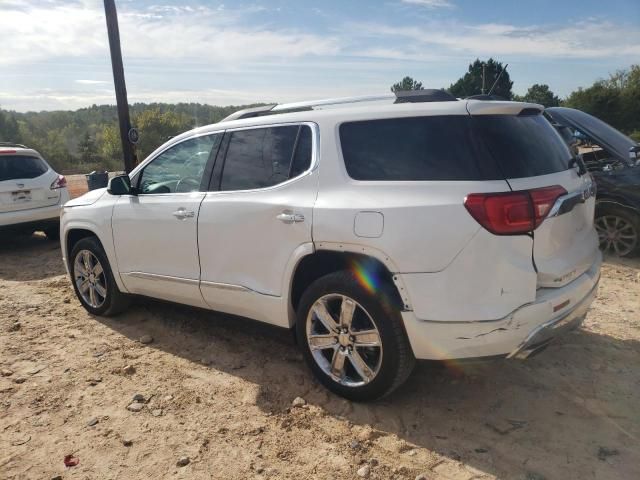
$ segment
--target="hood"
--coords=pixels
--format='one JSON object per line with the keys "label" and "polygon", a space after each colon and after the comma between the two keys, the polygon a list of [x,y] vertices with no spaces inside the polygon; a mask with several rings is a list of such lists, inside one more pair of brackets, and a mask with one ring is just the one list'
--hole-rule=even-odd
{"label": "hood", "polygon": [[64,207],[70,207],[85,206],[90,205],[94,203],[107,192],[107,188],[101,188],[99,189],[92,190],[86,193],[81,196],[71,200],[65,203]]}
{"label": "hood", "polygon": [[608,124],[597,118],[580,110],[562,107],[552,107],[545,110],[553,119],[558,124],[570,127],[579,131],[619,160],[628,165],[633,163],[629,156],[629,150],[638,144],[630,138]]}

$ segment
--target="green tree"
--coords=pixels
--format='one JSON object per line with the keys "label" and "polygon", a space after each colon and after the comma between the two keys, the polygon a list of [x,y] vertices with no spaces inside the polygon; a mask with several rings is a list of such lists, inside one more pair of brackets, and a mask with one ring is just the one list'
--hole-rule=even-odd
{"label": "green tree", "polygon": [[544,84],[533,84],[528,90],[525,95],[521,97],[516,95],[513,96],[513,100],[522,101],[540,104],[546,107],[554,107],[560,105],[560,100],[550,89],[548,85]]}
{"label": "green tree", "polygon": [[89,132],[85,132],[84,136],[78,145],[79,154],[81,162],[86,163],[92,163],[98,160],[98,155],[97,146],[95,141],[92,137]]}
{"label": "green tree", "polygon": [[18,124],[14,116],[7,112],[7,113],[0,111],[0,141],[10,142],[14,142],[19,143],[21,139],[19,133],[19,129]]}
{"label": "green tree", "polygon": [[390,88],[392,92],[402,91],[419,90],[423,90],[423,84],[415,80],[409,76],[405,76],[400,82],[393,84]]}
{"label": "green tree", "polygon": [[564,103],[565,106],[582,110],[595,116],[624,132],[629,133],[640,130],[640,65],[633,65],[627,70],[621,70],[614,73],[607,79],[599,80],[589,87],[585,88],[580,88],[570,94]]}
{"label": "green tree", "polygon": [[[489,93],[489,91],[503,69],[502,63],[490,58],[487,62],[483,62],[478,59],[468,66],[468,72],[456,82],[449,87],[449,92],[456,97],[463,98],[475,95],[479,95],[483,93],[483,67],[485,76],[484,83],[484,94]],[[506,70],[500,77],[492,93],[492,94],[509,100],[513,97],[512,90],[513,83],[510,78],[509,74]]]}
{"label": "green tree", "polygon": [[172,137],[184,132],[192,127],[192,121],[187,115],[170,111],[163,112],[158,108],[152,108],[141,112],[133,116],[133,124],[138,128],[140,135],[140,140],[137,146],[137,150],[138,160],[140,161],[165,142]]}

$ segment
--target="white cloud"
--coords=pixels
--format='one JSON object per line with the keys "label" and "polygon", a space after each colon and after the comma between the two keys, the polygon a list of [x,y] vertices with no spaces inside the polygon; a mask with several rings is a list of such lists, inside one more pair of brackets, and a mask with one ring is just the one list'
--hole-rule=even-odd
{"label": "white cloud", "polygon": [[397,42],[403,48],[393,49],[399,57],[420,60],[456,56],[496,56],[505,57],[512,56],[520,59],[535,58],[560,59],[598,59],[614,57],[631,59],[640,56],[640,29],[626,29],[624,41],[620,40],[619,27],[609,22],[590,20],[559,26],[538,26],[534,25],[522,27],[505,24],[487,24],[471,25],[454,22],[440,23],[432,23],[419,27],[398,27],[380,24],[360,24],[351,26],[361,34],[378,39],[383,38],[401,40],[411,39],[411,43],[404,41]]}
{"label": "white cloud", "polygon": [[109,84],[110,82],[102,80],[79,79],[78,79],[74,81],[76,82],[75,83],[86,85],[100,85]]}
{"label": "white cloud", "polygon": [[[560,19],[556,25],[516,25],[508,23],[470,23],[431,15],[399,25],[392,17],[375,22],[351,22],[324,6],[293,22],[299,28],[288,28],[275,18],[277,9],[256,5],[239,7],[237,2],[228,2],[226,6],[192,2],[143,6],[141,1],[118,1],[121,40],[130,101],[193,101],[223,105],[262,101],[283,101],[377,92],[410,71],[432,86],[447,85],[457,77],[474,58],[492,56],[514,65],[544,65],[535,76],[556,72],[555,67],[574,59],[591,66],[588,76],[579,77],[558,73],[555,80],[567,91],[640,59],[640,27],[632,23],[625,25],[588,17],[576,23]],[[0,63],[0,104],[3,108],[28,109],[70,109],[97,103],[114,103],[109,52],[102,0],[1,0]],[[442,9],[454,6],[454,0],[398,0],[394,3]]]}
{"label": "white cloud", "polygon": [[[125,61],[139,59],[161,59],[165,61],[174,61],[187,58],[207,62],[233,62],[236,66],[250,60],[277,57],[295,58],[306,55],[329,55],[339,53],[339,41],[330,35],[320,36],[293,30],[246,26],[240,21],[242,16],[262,10],[257,7],[235,10],[185,6],[156,6],[135,10],[135,5],[121,5],[119,16],[120,34]],[[49,61],[59,58],[108,58],[108,46],[102,1],[78,0],[70,3],[31,1],[18,4],[10,3],[3,5],[2,17],[4,26],[0,30],[0,45],[11,45],[10,49],[5,48],[0,58],[0,65],[10,65]]]}
{"label": "white cloud", "polygon": [[401,0],[402,3],[420,6],[425,7],[430,9],[441,8],[451,8],[455,5],[448,0]]}

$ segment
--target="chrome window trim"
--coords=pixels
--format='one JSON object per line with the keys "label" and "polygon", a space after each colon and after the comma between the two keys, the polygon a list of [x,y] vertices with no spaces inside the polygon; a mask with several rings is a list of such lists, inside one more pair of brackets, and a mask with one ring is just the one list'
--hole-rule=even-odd
{"label": "chrome window trim", "polygon": [[[319,163],[319,143],[320,137],[319,126],[316,122],[301,121],[295,122],[273,123],[242,127],[225,129],[225,133],[231,133],[239,131],[289,126],[298,126],[305,125],[310,127],[312,134],[312,155],[310,167],[298,175],[283,182],[271,186],[253,189],[235,190],[217,190],[205,192],[207,195],[212,194],[220,194],[243,193],[266,191],[277,189],[299,180],[315,171]],[[221,174],[224,175],[224,166]],[[224,161],[226,162],[226,151]]]}
{"label": "chrome window trim", "polygon": [[[224,134],[226,130],[222,129],[223,130],[209,131],[211,132],[200,133],[166,144],[164,148],[159,151],[155,151],[141,163],[129,173],[129,177],[131,178],[137,175],[141,175],[144,169],[152,162],[161,155],[171,148],[187,141],[204,136],[209,136],[219,134]],[[192,192],[178,192],[181,193],[194,193]],[[168,195],[166,194],[153,194],[156,195]],[[149,195],[148,193],[143,195]]]}

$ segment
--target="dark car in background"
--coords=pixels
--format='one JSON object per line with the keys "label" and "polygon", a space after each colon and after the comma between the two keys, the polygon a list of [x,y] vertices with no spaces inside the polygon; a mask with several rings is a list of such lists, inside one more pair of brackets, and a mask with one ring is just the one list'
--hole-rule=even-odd
{"label": "dark car in background", "polygon": [[581,157],[587,169],[595,178],[597,186],[597,196],[595,225],[598,232],[601,250],[620,256],[629,256],[640,251],[640,146],[635,141],[596,117],[575,109],[560,107],[546,108],[545,115],[556,127],[564,138]]}

